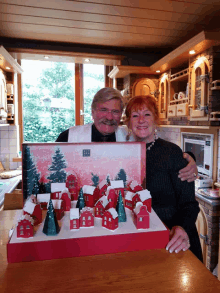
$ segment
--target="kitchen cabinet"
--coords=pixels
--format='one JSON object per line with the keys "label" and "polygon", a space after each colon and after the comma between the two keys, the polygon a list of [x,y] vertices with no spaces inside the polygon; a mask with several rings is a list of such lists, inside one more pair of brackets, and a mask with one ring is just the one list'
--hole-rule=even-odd
{"label": "kitchen cabinet", "polygon": [[[168,103],[169,99],[169,78],[168,74],[165,73],[161,78],[160,80],[159,87],[159,107],[159,118],[162,119],[166,119],[167,117]],[[169,113],[173,113],[173,116],[175,111],[172,111],[175,109],[169,109],[170,112],[168,112]]]}
{"label": "kitchen cabinet", "polygon": [[195,61],[192,65],[191,78],[191,97],[190,101],[191,106],[190,113],[190,118],[196,118],[198,119],[202,117],[208,117],[208,105],[209,95],[210,65],[208,60],[203,56]]}
{"label": "kitchen cabinet", "polygon": [[17,123],[18,117],[17,113],[18,111],[18,106],[17,99],[18,101],[17,86],[17,74],[21,74],[23,71],[21,67],[17,62],[7,51],[3,46],[0,46],[0,124],[2,120],[2,124],[8,123],[9,125],[13,125]]}

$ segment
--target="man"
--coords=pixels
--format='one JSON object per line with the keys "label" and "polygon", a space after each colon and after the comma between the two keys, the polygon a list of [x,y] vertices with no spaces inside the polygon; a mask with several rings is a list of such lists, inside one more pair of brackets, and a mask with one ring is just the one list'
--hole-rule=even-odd
{"label": "man", "polygon": [[[77,143],[84,142],[123,142],[127,141],[128,131],[126,126],[119,126],[123,109],[124,107],[122,94],[117,90],[113,88],[103,88],[97,92],[94,97],[91,105],[92,111],[92,115],[94,123],[81,126],[76,126],[72,127],[65,131],[60,134],[56,141],[57,142],[73,142]],[[179,178],[182,180],[186,180],[190,182],[195,180],[197,176],[197,168],[195,162],[189,154],[185,153],[182,155],[188,160],[189,164],[179,172]]]}

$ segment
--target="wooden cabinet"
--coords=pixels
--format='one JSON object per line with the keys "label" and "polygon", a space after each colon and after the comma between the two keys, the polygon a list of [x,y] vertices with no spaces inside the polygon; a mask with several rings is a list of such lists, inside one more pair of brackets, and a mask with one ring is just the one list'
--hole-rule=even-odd
{"label": "wooden cabinet", "polygon": [[[167,117],[168,104],[169,98],[169,79],[168,74],[165,73],[161,78],[160,80],[159,87],[159,118],[162,119],[166,119]],[[170,110],[170,114],[171,113],[174,111]]]}
{"label": "wooden cabinet", "polygon": [[205,213],[201,204],[199,205],[200,209],[200,213],[199,213],[197,218],[196,225],[200,240],[202,251],[203,258],[203,262],[207,267],[207,248],[208,230],[208,224],[206,218]]}
{"label": "wooden cabinet", "polygon": [[[5,47],[0,46],[0,123],[4,124],[7,123],[11,125],[16,124],[18,118],[16,114],[18,111],[18,106],[17,99],[18,101],[17,88],[17,74],[21,74],[23,71],[20,65],[16,61],[4,48]],[[4,121],[2,120],[4,116]]]}
{"label": "wooden cabinet", "polygon": [[209,61],[204,57],[202,57],[198,59],[193,63],[191,74],[191,97],[190,102],[191,100],[190,118],[196,118],[198,119],[202,117],[207,117],[208,119],[208,111],[209,89],[209,78],[210,68]]}
{"label": "wooden cabinet", "polygon": [[6,85],[6,80],[4,72],[0,69],[0,124],[1,124],[6,122],[7,114],[7,102]]}

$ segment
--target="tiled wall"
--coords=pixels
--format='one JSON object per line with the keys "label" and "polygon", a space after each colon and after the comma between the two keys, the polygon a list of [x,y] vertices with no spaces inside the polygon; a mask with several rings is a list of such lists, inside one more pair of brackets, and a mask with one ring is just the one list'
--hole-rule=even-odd
{"label": "tiled wall", "polygon": [[3,165],[5,169],[7,165],[7,161],[9,161],[9,167],[11,170],[16,169],[21,165],[21,163],[13,162],[12,159],[17,157],[18,151],[18,143],[17,139],[18,135],[18,126],[1,126],[0,129],[0,160],[3,164]]}

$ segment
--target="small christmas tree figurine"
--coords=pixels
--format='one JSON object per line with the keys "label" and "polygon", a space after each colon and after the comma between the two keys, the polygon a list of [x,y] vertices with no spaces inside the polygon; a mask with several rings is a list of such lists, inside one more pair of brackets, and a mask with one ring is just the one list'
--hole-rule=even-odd
{"label": "small christmas tree figurine", "polygon": [[123,201],[121,193],[121,191],[119,191],[119,194],[116,207],[116,210],[118,214],[118,222],[125,222],[127,221],[126,214]]}
{"label": "small christmas tree figurine", "polygon": [[76,208],[79,208],[79,211],[83,208],[85,207],[85,202],[83,194],[83,191],[81,187],[79,194],[76,206]]}
{"label": "small christmas tree figurine", "polygon": [[45,234],[48,236],[53,236],[58,234],[60,230],[60,228],[58,224],[57,218],[53,207],[52,201],[50,198],[49,205],[45,221],[44,223],[43,232]]}

